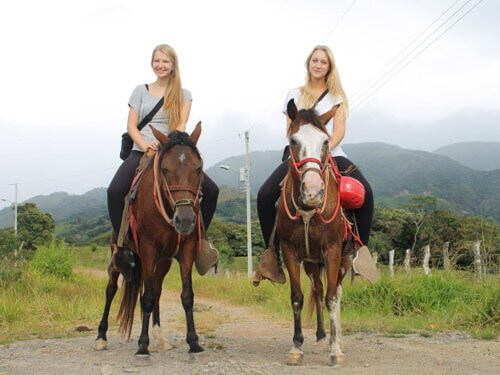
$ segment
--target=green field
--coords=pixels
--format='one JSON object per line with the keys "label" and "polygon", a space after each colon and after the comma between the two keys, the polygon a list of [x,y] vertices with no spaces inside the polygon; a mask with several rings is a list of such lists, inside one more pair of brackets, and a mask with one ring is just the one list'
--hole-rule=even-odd
{"label": "green field", "polygon": [[[500,335],[500,277],[491,274],[483,283],[475,282],[471,274],[457,271],[448,273],[433,268],[429,277],[415,269],[409,276],[397,269],[395,277],[391,278],[383,268],[380,281],[374,285],[358,279],[353,286],[346,277],[342,305],[343,332],[348,333],[365,331],[395,334],[417,333],[427,336],[439,331],[463,331],[482,339],[492,339]],[[108,262],[109,252],[108,247],[100,247],[93,253],[89,247],[67,249],[73,254],[74,270],[72,277],[63,280],[52,275],[36,272],[26,265],[1,264],[0,273],[0,344],[21,339],[56,337],[77,334],[67,329],[78,324],[86,324],[96,328],[102,313],[106,280],[104,271]],[[218,277],[193,275],[195,296],[222,300],[233,304],[246,306],[279,321],[292,322],[289,285],[275,285],[265,281],[257,288],[253,287],[246,275],[246,258],[236,258],[227,269],[240,271],[240,278],[224,276],[224,271]],[[180,293],[180,280],[178,267],[176,261],[163,285],[169,289]],[[309,279],[302,277],[303,289],[307,299],[309,291]],[[118,302],[114,302],[111,316],[116,316]]]}

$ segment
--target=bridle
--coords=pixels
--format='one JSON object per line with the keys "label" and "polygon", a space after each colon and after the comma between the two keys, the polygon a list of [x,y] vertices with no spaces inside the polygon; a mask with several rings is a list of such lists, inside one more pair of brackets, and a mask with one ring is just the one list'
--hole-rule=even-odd
{"label": "bridle", "polygon": [[[160,170],[159,160],[162,153],[156,152],[154,159],[154,197],[156,205],[165,220],[169,225],[174,226],[173,219],[169,217],[164,207],[160,187],[160,183],[163,191],[164,192],[171,207],[174,212],[179,206],[190,206],[194,209],[197,204],[201,202],[201,195],[202,173],[200,176],[198,185],[196,189],[188,186],[169,186],[164,175]],[[183,198],[176,201],[171,193],[175,191],[187,191],[194,195],[194,199]],[[161,177],[161,181],[158,177],[158,173]],[[198,212],[198,219],[199,217],[199,210]]]}

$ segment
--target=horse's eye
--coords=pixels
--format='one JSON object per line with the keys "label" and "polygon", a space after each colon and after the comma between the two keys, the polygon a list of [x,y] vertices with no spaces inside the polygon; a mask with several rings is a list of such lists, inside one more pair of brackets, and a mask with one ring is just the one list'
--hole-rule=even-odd
{"label": "horse's eye", "polygon": [[298,144],[296,140],[292,138],[291,141],[291,146],[297,146]]}
{"label": "horse's eye", "polygon": [[170,171],[166,168],[162,168],[162,172],[165,173],[169,172]]}
{"label": "horse's eye", "polygon": [[323,148],[327,148],[328,146],[329,142],[327,139],[323,144]]}
{"label": "horse's eye", "polygon": [[196,168],[198,169],[196,171],[198,175],[202,173],[202,167],[198,167],[200,168]]}

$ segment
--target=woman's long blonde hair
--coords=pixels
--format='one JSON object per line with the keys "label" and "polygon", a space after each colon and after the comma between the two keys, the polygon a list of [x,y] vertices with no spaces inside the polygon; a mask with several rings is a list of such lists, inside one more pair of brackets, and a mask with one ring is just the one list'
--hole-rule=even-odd
{"label": "woman's long blonde hair", "polygon": [[154,54],[156,51],[160,51],[168,56],[172,64],[172,70],[170,75],[168,76],[166,89],[164,95],[164,104],[163,106],[165,115],[169,117],[169,128],[171,131],[177,129],[180,123],[181,106],[184,100],[179,69],[178,62],[178,58],[173,48],[166,44],[155,46],[152,56],[151,65],[154,59]]}
{"label": "woman's long blonde hair", "polygon": [[330,65],[330,69],[326,76],[326,84],[330,95],[334,98],[340,95],[344,104],[339,108],[342,110],[341,114],[344,119],[348,117],[348,104],[345,92],[342,86],[340,78],[331,49],[327,46],[323,45],[316,45],[307,58],[305,63],[307,72],[306,77],[306,83],[301,91],[300,102],[302,107],[307,109],[312,107],[317,99],[312,95],[311,80],[311,76],[309,70],[309,64],[313,54],[317,50],[322,50],[327,54]]}

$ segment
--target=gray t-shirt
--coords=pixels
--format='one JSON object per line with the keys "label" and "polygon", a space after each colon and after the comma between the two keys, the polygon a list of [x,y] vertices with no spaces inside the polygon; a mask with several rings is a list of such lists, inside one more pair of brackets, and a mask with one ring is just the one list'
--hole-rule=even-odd
{"label": "gray t-shirt", "polygon": [[[132,107],[139,116],[139,122],[151,112],[160,99],[157,98],[150,94],[145,84],[143,84],[136,87],[132,93],[128,103],[130,107]],[[155,115],[149,123],[140,132],[147,143],[151,142],[157,138],[155,138],[149,125],[153,126],[158,130],[162,131],[164,134],[168,134],[169,130],[169,116],[165,114],[163,106]],[[183,93],[184,101],[192,101],[192,96],[189,90],[183,88]],[[132,150],[142,151],[142,149],[134,142]]]}

